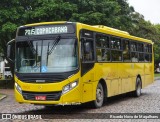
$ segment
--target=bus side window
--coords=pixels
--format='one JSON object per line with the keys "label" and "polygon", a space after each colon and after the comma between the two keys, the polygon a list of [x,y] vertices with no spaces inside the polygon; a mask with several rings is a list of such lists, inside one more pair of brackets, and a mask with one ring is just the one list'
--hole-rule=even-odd
{"label": "bus side window", "polygon": [[145,62],[149,62],[150,60],[150,55],[149,54],[145,54]]}
{"label": "bus side window", "polygon": [[149,45],[149,53],[152,53],[152,45]]}
{"label": "bus side window", "polygon": [[111,47],[112,49],[121,50],[121,40],[119,38],[111,37]]}
{"label": "bus side window", "polygon": [[136,52],[132,52],[131,54],[131,58],[132,62],[138,62],[138,53]]}
{"label": "bus side window", "polygon": [[137,46],[136,42],[132,42],[131,45],[131,51],[137,51]]}
{"label": "bus side window", "polygon": [[123,40],[123,60],[126,62],[130,62],[131,61],[130,58],[130,51],[129,40]]}
{"label": "bus side window", "polygon": [[96,47],[103,48],[109,48],[109,37],[101,34],[97,34],[96,37]]}
{"label": "bus side window", "polygon": [[152,62],[152,45],[145,43],[144,45],[144,49],[145,57],[144,55],[145,61],[146,62]]}
{"label": "bus side window", "polygon": [[139,62],[144,62],[144,44],[142,43],[137,43],[138,47],[139,57]]}
{"label": "bus side window", "polygon": [[112,37],[110,38],[111,52],[111,57],[112,61],[120,61],[121,63],[122,59],[122,50],[121,39],[116,37]]}
{"label": "bus side window", "polygon": [[107,62],[111,60],[110,54],[110,50],[98,48],[96,50],[97,57],[97,61],[101,62],[102,60],[102,62],[107,61]]}

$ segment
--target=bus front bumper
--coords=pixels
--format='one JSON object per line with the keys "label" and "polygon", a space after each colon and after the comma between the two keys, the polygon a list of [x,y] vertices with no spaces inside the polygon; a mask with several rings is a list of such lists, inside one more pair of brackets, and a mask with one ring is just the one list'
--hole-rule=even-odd
{"label": "bus front bumper", "polygon": [[[25,96],[23,92],[22,95],[20,92],[19,94],[19,90],[18,92],[16,88],[15,89],[15,98],[17,102],[22,103],[38,104],[45,105],[49,104],[54,105],[66,105],[79,104],[81,103],[81,99],[79,90],[77,88],[73,89],[67,93],[65,94],[61,94],[58,100],[36,100],[32,97],[36,97],[36,95],[35,95],[37,92],[36,93],[34,92],[27,93],[29,96],[30,94],[31,99],[26,100],[25,97],[26,93]],[[41,96],[44,95],[43,92],[42,93],[37,95],[37,96]],[[44,93],[46,93],[45,91]],[[32,94],[34,93],[34,95]]]}
{"label": "bus front bumper", "polygon": [[[47,104],[56,104],[60,105],[71,104],[81,103],[82,99],[80,91],[80,85],[77,80],[72,80],[75,82],[69,82],[68,80],[62,81],[64,82],[54,83],[39,84],[33,83],[25,83],[21,81],[16,78],[15,81],[16,81],[15,84],[14,93],[15,91],[15,98],[17,102],[22,103],[40,104],[44,105]],[[62,89],[64,92],[64,86],[68,86],[68,84],[75,83],[76,81],[77,85],[68,91],[62,93]],[[37,98],[38,96],[38,100]]]}

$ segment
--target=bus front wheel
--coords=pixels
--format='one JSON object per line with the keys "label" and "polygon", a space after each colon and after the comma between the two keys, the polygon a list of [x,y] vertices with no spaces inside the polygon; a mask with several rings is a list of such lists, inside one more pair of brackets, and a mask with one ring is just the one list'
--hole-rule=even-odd
{"label": "bus front wheel", "polygon": [[104,97],[104,90],[102,84],[99,82],[96,89],[96,100],[93,101],[93,107],[95,108],[99,108],[103,105]]}

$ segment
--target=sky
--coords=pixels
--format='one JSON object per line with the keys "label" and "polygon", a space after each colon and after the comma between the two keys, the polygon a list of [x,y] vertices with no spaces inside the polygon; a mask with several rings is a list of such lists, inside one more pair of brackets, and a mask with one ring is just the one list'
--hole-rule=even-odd
{"label": "sky", "polygon": [[160,0],[128,0],[129,5],[134,7],[135,11],[138,12],[144,16],[144,19],[148,21],[148,19],[151,23],[156,24],[160,24]]}

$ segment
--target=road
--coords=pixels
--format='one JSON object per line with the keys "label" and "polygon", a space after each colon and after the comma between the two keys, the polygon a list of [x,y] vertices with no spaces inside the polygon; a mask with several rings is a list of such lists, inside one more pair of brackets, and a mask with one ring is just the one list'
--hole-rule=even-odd
{"label": "road", "polygon": [[77,119],[75,118],[82,119],[86,119],[84,118],[93,119],[97,118],[101,115],[100,119],[104,118],[108,115],[104,113],[111,113],[109,114],[118,113],[160,113],[160,80],[156,80],[154,83],[143,89],[142,90],[142,95],[138,98],[133,97],[127,94],[122,95],[110,98],[104,104],[104,106],[98,109],[93,109],[87,104],[83,105],[65,106],[57,106],[46,108],[43,106],[37,106],[29,104],[20,104],[15,101],[14,98],[13,90],[9,89],[0,89],[0,93],[6,94],[7,96],[6,98],[0,101],[0,113],[12,113],[31,114],[38,114],[45,115],[45,118],[49,118],[51,119],[55,118],[60,119],[64,118],[65,119],[73,119],[71,118]]}

